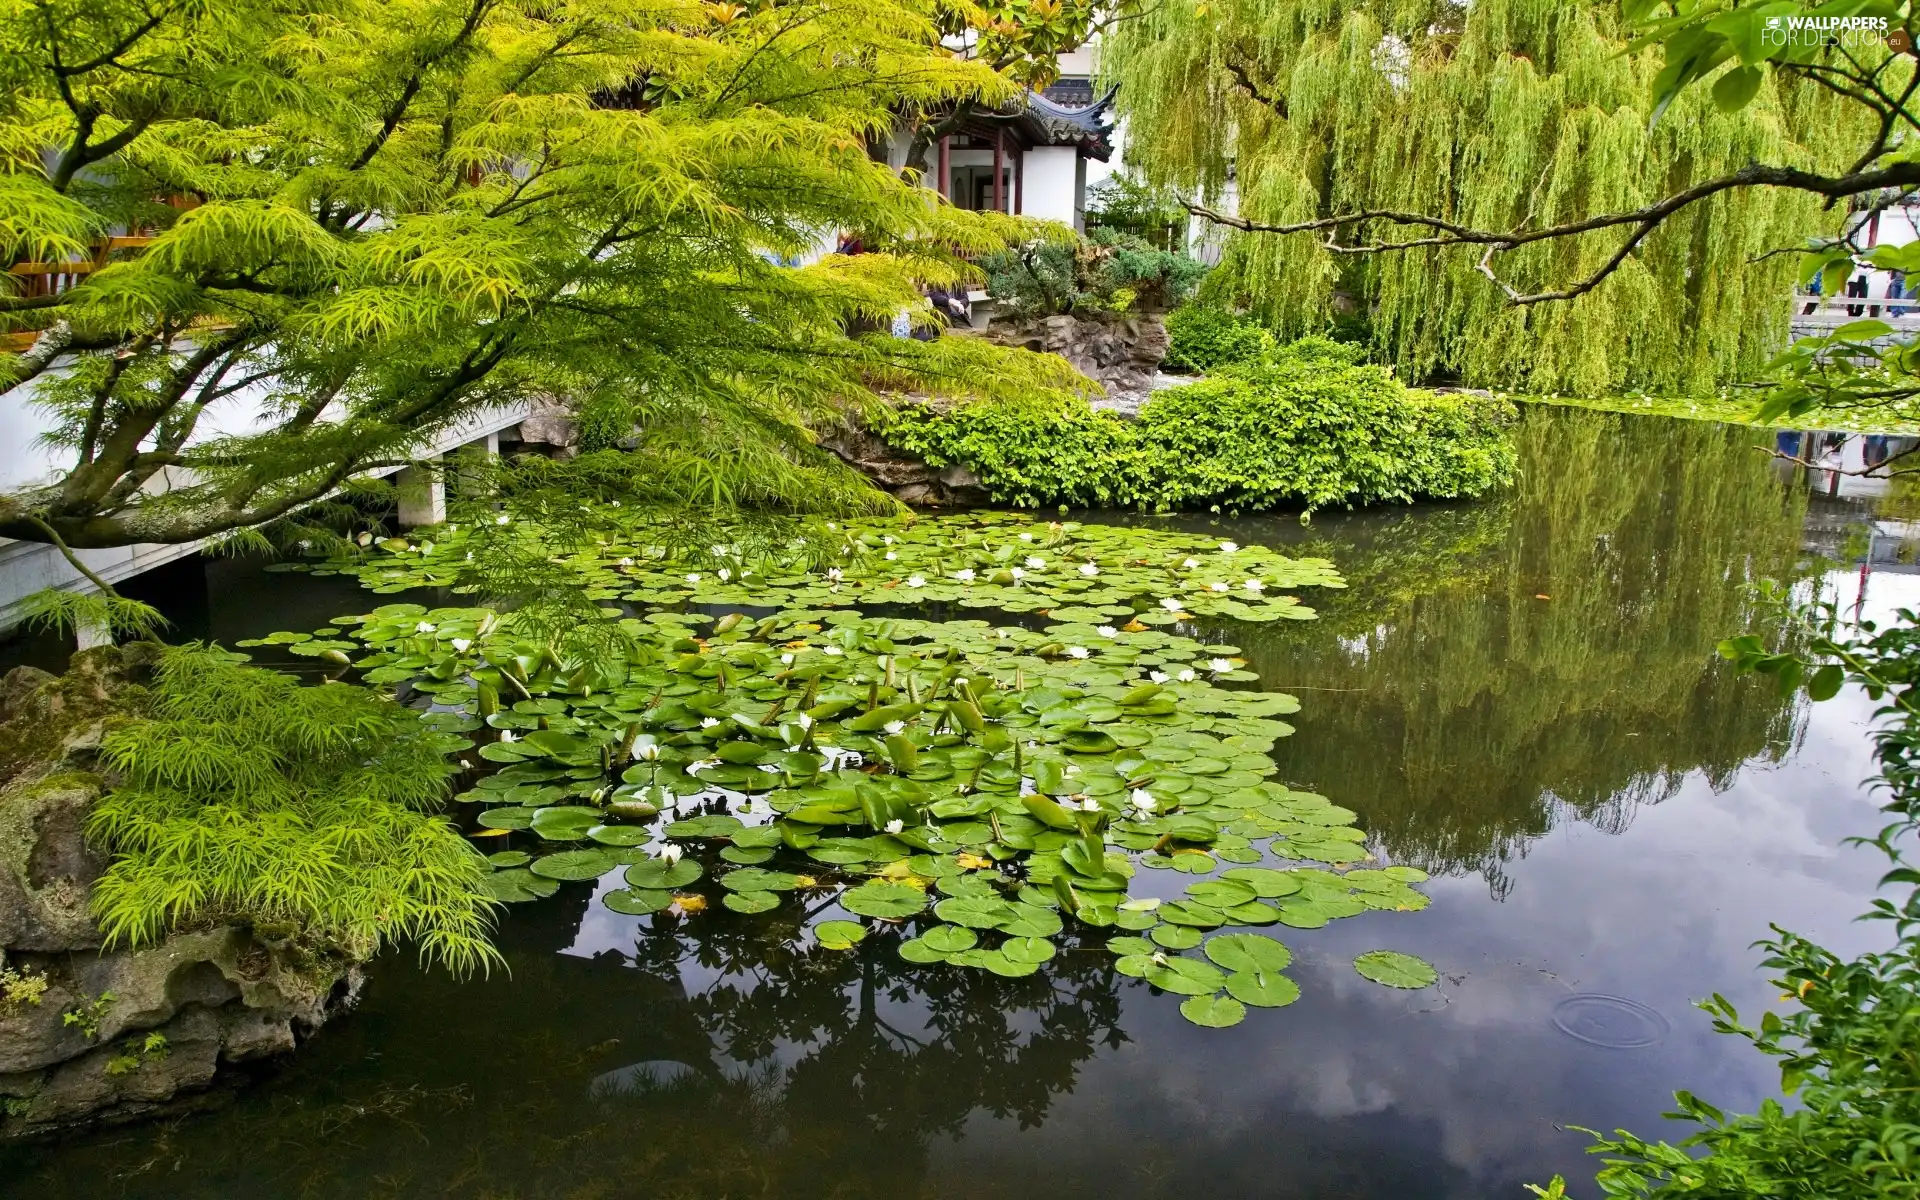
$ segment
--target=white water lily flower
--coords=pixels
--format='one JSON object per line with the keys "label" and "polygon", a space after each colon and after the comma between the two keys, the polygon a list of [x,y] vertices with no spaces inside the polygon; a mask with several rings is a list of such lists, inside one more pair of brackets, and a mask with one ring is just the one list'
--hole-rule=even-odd
{"label": "white water lily flower", "polygon": [[660,747],[656,742],[634,747],[633,753],[635,757],[641,760],[650,762],[659,760],[661,752]]}
{"label": "white water lily flower", "polygon": [[1171,677],[1168,673],[1161,671],[1155,670],[1149,672],[1149,679],[1154,683],[1159,684],[1163,684],[1168,681]]}
{"label": "white water lily flower", "polygon": [[1087,798],[1081,802],[1079,806],[1082,811],[1093,812],[1100,811],[1100,805],[1098,801],[1092,798]]}
{"label": "white water lily flower", "polygon": [[795,660],[795,655],[791,652],[782,654],[780,660],[783,665],[791,665]]}
{"label": "white water lily flower", "polygon": [[1099,574],[1099,567],[1094,562],[1087,562],[1080,565],[1079,571],[1082,575],[1090,578],[1095,577]]}
{"label": "white water lily flower", "polygon": [[1102,625],[1096,628],[1096,633],[1102,637],[1107,638],[1112,638],[1117,637],[1118,629],[1111,625]]}
{"label": "white water lily flower", "polygon": [[908,587],[917,589],[925,586],[926,580],[923,576],[916,574],[909,577],[905,582]]}
{"label": "white water lily flower", "polygon": [[1067,654],[1071,657],[1077,659],[1086,659],[1090,656],[1090,652],[1087,648],[1079,646],[1071,646],[1067,648]]}
{"label": "white water lily flower", "polygon": [[883,727],[885,732],[890,735],[895,735],[899,734],[904,730],[905,726],[904,722],[898,720],[887,722]]}
{"label": "white water lily flower", "polygon": [[508,729],[501,731],[500,741],[504,743],[510,743],[516,740],[515,736],[512,730]]}
{"label": "white water lily flower", "polygon": [[720,724],[719,719],[712,717],[704,717],[701,722],[701,728],[711,728]]}
{"label": "white water lily flower", "polygon": [[839,528],[836,522],[828,522],[825,527],[829,530],[836,530]]}
{"label": "white water lily flower", "polygon": [[630,557],[624,557],[619,560],[619,566],[624,567],[632,567],[636,561]]}
{"label": "white water lily flower", "polygon": [[1152,956],[1153,961],[1158,965],[1165,966],[1168,960],[1164,952],[1156,951]]}
{"label": "white water lily flower", "polygon": [[1025,559],[1025,564],[1028,568],[1036,570],[1043,569],[1046,565],[1045,560],[1037,556],[1030,556]]}
{"label": "white water lily flower", "polygon": [[883,543],[887,545],[892,545],[896,544],[896,539],[890,535],[883,535]]}
{"label": "white water lily flower", "polygon": [[971,583],[976,577],[976,572],[970,568],[964,568],[955,573],[955,578],[963,582]]}
{"label": "white water lily flower", "polygon": [[1019,535],[1020,540],[1031,543],[1034,539],[1033,536],[1030,532],[1024,532]]}
{"label": "white water lily flower", "polygon": [[1180,671],[1176,677],[1179,682],[1192,682],[1196,677],[1196,673],[1192,668],[1187,668]]}
{"label": "white water lily flower", "polygon": [[1263,591],[1264,585],[1260,580],[1251,578],[1244,581],[1243,588],[1248,591],[1257,594]]}
{"label": "white water lily flower", "polygon": [[435,631],[436,627],[432,622],[422,621],[416,624],[415,628],[416,632],[425,633],[430,633]]}
{"label": "white water lily flower", "polygon": [[902,819],[896,818],[885,823],[883,827],[884,832],[888,834],[898,834],[902,832],[904,828],[904,823]]}
{"label": "white water lily flower", "polygon": [[503,526],[509,524],[511,519],[508,514],[503,513],[496,517],[495,524]]}
{"label": "white water lily flower", "polygon": [[1237,543],[1230,541],[1219,543],[1219,548],[1221,552],[1230,554],[1238,551],[1239,547]]}
{"label": "white water lily flower", "polygon": [[1183,567],[1190,570],[1198,567],[1201,565],[1199,560],[1190,556],[1184,560],[1182,564]]}
{"label": "white water lily flower", "polygon": [[710,548],[710,553],[714,558],[722,557],[726,554],[727,548],[725,545],[715,545]]}
{"label": "white water lily flower", "polygon": [[686,582],[690,584],[698,584],[701,580],[701,575],[694,573],[690,573],[685,576]]}
{"label": "white water lily flower", "polygon": [[731,573],[729,569],[725,568],[719,568],[716,573],[717,576],[723,583],[731,578]]}
{"label": "white water lily flower", "polygon": [[830,582],[839,583],[843,577],[843,573],[841,569],[837,567],[827,569],[826,577]]}
{"label": "white water lily flower", "polygon": [[1221,581],[1217,581],[1209,585],[1211,591],[1218,593],[1224,593],[1230,591],[1230,585]]}
{"label": "white water lily flower", "polygon": [[661,861],[671,866],[677,863],[681,858],[683,854],[682,848],[676,844],[668,844],[661,847],[658,856]]}
{"label": "white water lily flower", "polygon": [[1152,795],[1145,788],[1135,788],[1130,795],[1130,802],[1133,807],[1143,812],[1152,812],[1157,807],[1157,803]]}
{"label": "white water lily flower", "polygon": [[471,639],[463,638],[455,638],[451,640],[451,646],[458,652],[464,653],[472,644]]}
{"label": "white water lily flower", "polygon": [[824,653],[830,656],[838,656],[844,654],[844,650],[840,647],[836,646],[828,646],[824,648]]}
{"label": "white water lily flower", "polygon": [[897,556],[896,552],[889,550],[883,556],[884,560],[889,561],[893,561],[897,559]]}
{"label": "white water lily flower", "polygon": [[1178,599],[1172,598],[1163,598],[1160,602],[1160,607],[1171,613],[1177,613],[1181,611],[1182,605]]}
{"label": "white water lily flower", "polygon": [[1019,567],[1014,567],[1010,569],[1010,573],[1015,580],[1023,579],[1025,575],[1025,571]]}
{"label": "white water lily flower", "polygon": [[1209,661],[1209,669],[1216,673],[1224,673],[1234,669],[1234,665],[1230,659],[1216,657]]}

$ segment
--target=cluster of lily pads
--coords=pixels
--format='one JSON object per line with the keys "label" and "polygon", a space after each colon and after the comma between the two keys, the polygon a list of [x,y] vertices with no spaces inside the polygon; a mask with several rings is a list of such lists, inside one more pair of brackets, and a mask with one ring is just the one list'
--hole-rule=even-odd
{"label": "cluster of lily pads", "polygon": [[[1214,931],[1278,925],[1309,929],[1369,911],[1425,908],[1414,867],[1373,868],[1353,811],[1274,781],[1271,749],[1299,704],[1289,695],[1255,691],[1236,646],[1204,644],[1145,621],[1092,625],[1105,609],[1036,630],[973,620],[878,619],[840,608],[795,609],[762,619],[665,612],[608,618],[618,636],[588,652],[521,636],[512,618],[487,609],[390,604],[315,634],[282,633],[260,641],[351,667],[428,709],[426,720],[474,737],[468,765],[493,768],[458,799],[479,805],[476,837],[531,836],[534,848],[494,853],[493,893],[505,902],[551,895],[563,881],[620,877],[600,898],[616,913],[692,915],[717,902],[739,913],[767,912],[802,896],[819,946],[846,949],[865,937],[869,921],[913,923],[901,957],[1019,976],[1036,972],[1068,933],[1104,937],[1119,970],[1186,997],[1181,1012],[1200,1025],[1233,1025],[1249,1005],[1276,1007],[1296,999],[1286,946],[1268,935]],[[1355,965],[1368,977],[1397,986],[1426,986],[1433,973],[1416,959],[1376,953]],[[1126,557],[1103,532],[1051,526],[1122,575],[1122,557],[1166,567],[1148,544]],[[1009,523],[972,518],[920,547],[971,545]],[[1256,551],[1272,576],[1288,560]],[[792,595],[820,585],[768,582]],[[1158,870],[1171,876],[1157,888],[1140,887]],[[1116,606],[1126,588],[1093,597]],[[443,542],[406,569],[422,570]]]}
{"label": "cluster of lily pads", "polygon": [[[951,602],[965,607],[1012,612],[1044,611],[1063,622],[1169,624],[1184,615],[1226,617],[1253,622],[1313,618],[1314,611],[1286,592],[1301,587],[1345,587],[1332,563],[1180,532],[1032,520],[1020,514],[981,512],[934,518],[828,522],[777,546],[746,549],[739,543],[672,549],[660,543],[658,526],[628,510],[605,508],[594,514],[601,531],[553,560],[576,574],[588,597],[646,605],[747,605],[777,607],[844,607],[886,602]],[[442,527],[418,538],[367,539],[374,556],[343,556],[309,567],[317,573],[352,573],[375,591],[393,593],[424,586],[462,587],[475,539],[520,536],[545,551],[541,529],[502,517],[508,527]]]}

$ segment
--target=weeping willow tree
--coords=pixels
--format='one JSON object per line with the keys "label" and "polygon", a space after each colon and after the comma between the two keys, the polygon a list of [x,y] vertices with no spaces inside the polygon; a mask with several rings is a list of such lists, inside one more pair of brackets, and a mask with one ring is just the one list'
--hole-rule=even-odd
{"label": "weeping willow tree", "polygon": [[[1116,26],[1102,59],[1129,125],[1129,157],[1151,178],[1199,197],[1196,212],[1234,230],[1213,284],[1296,336],[1324,327],[1338,297],[1370,312],[1375,349],[1412,376],[1457,375],[1469,383],[1543,393],[1601,394],[1627,389],[1697,391],[1755,376],[1784,342],[1796,261],[1783,251],[1835,230],[1844,215],[1813,190],[1712,184],[1757,163],[1814,172],[1847,170],[1880,123],[1871,108],[1803,73],[1767,72],[1740,105],[1718,103],[1706,87],[1661,95],[1662,51],[1627,49],[1633,32],[1615,0],[1167,0]],[[1707,192],[1645,226],[1615,222],[1591,236],[1526,237],[1601,214],[1630,212],[1705,185]]]}
{"label": "weeping willow tree", "polygon": [[[961,338],[921,342],[864,333],[909,310],[933,321],[919,287],[972,277],[968,257],[1035,234],[1031,222],[956,210],[867,153],[900,116],[1018,95],[1012,79],[943,45],[955,15],[940,0],[759,0],[743,5],[657,0],[40,0],[0,6],[0,256],[29,264],[0,281],[0,326],[19,352],[0,355],[0,397],[47,410],[62,468],[53,480],[0,493],[0,536],[78,548],[194,540],[291,518],[416,454],[436,434],[501,402],[556,395],[638,437],[623,486],[645,504],[843,510],[891,508],[891,501],[813,445],[808,422],[894,387],[980,396],[1045,392],[1078,379],[1057,361]],[[871,254],[814,256],[840,231],[858,231]],[[288,540],[328,538],[325,522],[292,520]],[[27,288],[27,281],[63,275],[76,286]]]}

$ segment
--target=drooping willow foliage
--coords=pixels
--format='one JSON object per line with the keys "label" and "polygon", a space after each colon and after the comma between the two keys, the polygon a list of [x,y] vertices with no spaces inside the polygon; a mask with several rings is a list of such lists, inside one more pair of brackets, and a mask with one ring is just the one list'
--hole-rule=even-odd
{"label": "drooping willow foliage", "polygon": [[412,941],[426,958],[462,973],[500,961],[490,942],[491,904],[481,886],[488,864],[436,809],[444,802],[453,770],[447,737],[419,720],[418,715],[360,687],[340,684],[308,686],[210,646],[169,649],[157,668],[146,715],[108,733],[103,755],[121,781],[95,804],[88,821],[88,837],[114,857],[93,893],[93,910],[109,942],[145,945],[172,930],[239,920],[294,936],[308,933],[363,957],[394,941]]}
{"label": "drooping willow foliage", "polygon": [[[1154,182],[1178,186],[1261,224],[1284,224],[1363,209],[1403,209],[1502,232],[1637,207],[1751,162],[1838,168],[1864,143],[1860,110],[1807,83],[1770,74],[1756,100],[1738,113],[1721,113],[1704,88],[1688,89],[1650,126],[1658,48],[1628,56],[1618,6],[1608,0],[1168,0],[1115,27],[1102,69],[1120,84],[1131,158]],[[1544,393],[1596,394],[1627,389],[1698,392],[1754,373],[1785,339],[1795,256],[1756,257],[1834,230],[1842,214],[1805,195],[1749,188],[1688,208],[1653,235],[1612,279],[1571,303],[1517,307],[1478,269],[1483,251],[1473,246],[1348,256],[1328,251],[1324,234],[1235,234],[1213,286],[1235,294],[1291,337],[1324,329],[1337,291],[1369,308],[1376,350],[1413,376],[1454,372],[1470,383]],[[1600,267],[1626,234],[1605,233],[1538,244],[1495,257],[1500,277],[1527,291],[1564,286]],[[1344,245],[1411,239],[1428,231],[1376,223],[1342,234]]]}

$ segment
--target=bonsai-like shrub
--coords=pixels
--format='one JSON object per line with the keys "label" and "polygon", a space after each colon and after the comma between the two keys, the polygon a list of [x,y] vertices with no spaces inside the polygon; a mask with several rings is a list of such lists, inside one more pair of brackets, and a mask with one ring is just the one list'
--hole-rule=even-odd
{"label": "bonsai-like shrub", "polygon": [[488,863],[438,810],[457,767],[448,753],[464,743],[423,723],[417,714],[358,686],[330,683],[310,687],[215,647],[191,646],[168,650],[157,666],[144,715],[127,720],[106,735],[102,755],[119,783],[94,805],[87,835],[114,857],[94,889],[93,908],[109,943],[151,943],[173,929],[234,921],[270,925],[331,942],[365,958],[390,941],[413,940],[424,957],[462,973],[500,960],[490,941],[491,903],[483,886]]}

